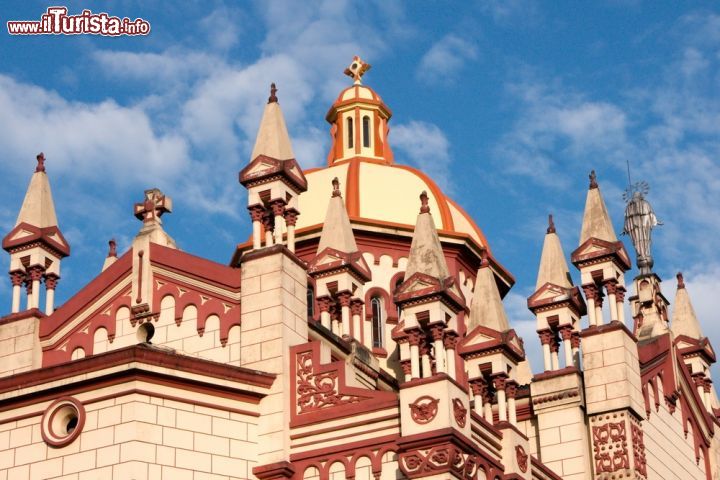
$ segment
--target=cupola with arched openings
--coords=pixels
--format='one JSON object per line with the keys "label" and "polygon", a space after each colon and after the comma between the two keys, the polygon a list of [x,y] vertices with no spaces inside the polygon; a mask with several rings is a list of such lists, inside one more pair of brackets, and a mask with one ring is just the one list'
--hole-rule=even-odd
{"label": "cupola with arched openings", "polygon": [[388,121],[392,115],[391,111],[375,91],[361,83],[361,77],[371,66],[356,56],[350,66],[345,70],[346,74],[354,78],[354,84],[341,92],[326,115],[326,119],[331,125],[332,146],[328,156],[328,165],[332,165],[358,157],[374,160],[383,163],[393,163],[393,157],[392,152],[387,141],[388,130]]}

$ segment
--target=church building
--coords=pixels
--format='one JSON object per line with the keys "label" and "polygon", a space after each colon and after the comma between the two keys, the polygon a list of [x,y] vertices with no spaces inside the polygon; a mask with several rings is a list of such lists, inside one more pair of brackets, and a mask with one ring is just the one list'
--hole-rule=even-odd
{"label": "church building", "polygon": [[[520,338],[508,319],[502,301],[515,282],[474,220],[421,170],[394,162],[389,122],[393,111],[362,79],[369,66],[356,56],[345,72],[353,80],[328,109],[331,143],[324,168],[305,169],[296,161],[274,83],[247,164],[237,166],[253,228],[222,264],[184,252],[163,226],[162,217],[172,211],[171,193],[149,188],[132,210],[141,224],[128,250],[120,253],[112,241],[101,272],[62,305],[55,306],[55,290],[62,287],[61,264],[72,252],[57,219],[50,187],[51,167],[40,153],[14,228],[5,235],[2,246],[9,253],[12,294],[0,307],[0,480],[30,479],[205,480],[255,479],[334,480],[460,479],[465,480],[720,480],[720,407],[709,371],[716,354],[694,311],[681,273],[672,309],[653,266],[649,236],[657,221],[640,187],[629,197],[624,222],[636,254],[633,258],[617,236],[602,194],[601,179],[591,172],[578,246],[566,258],[559,235],[550,216],[537,265],[536,291],[527,299],[528,318],[536,318],[537,336]],[[524,349],[532,341],[542,345],[542,364],[530,364]],[[640,270],[637,278],[624,277],[635,262]],[[567,258],[578,271],[571,276]]]}

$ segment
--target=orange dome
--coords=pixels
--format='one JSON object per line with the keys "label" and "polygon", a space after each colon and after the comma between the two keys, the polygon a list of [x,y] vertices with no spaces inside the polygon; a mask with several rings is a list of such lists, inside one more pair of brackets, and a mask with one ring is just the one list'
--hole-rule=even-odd
{"label": "orange dome", "polygon": [[301,213],[297,225],[298,229],[319,226],[324,221],[327,203],[332,193],[332,178],[337,177],[340,181],[340,186],[350,218],[356,223],[371,224],[412,230],[417,218],[419,206],[418,196],[423,191],[427,191],[429,198],[429,204],[436,226],[442,235],[470,237],[478,246],[489,248],[486,238],[475,223],[459,205],[445,195],[433,180],[420,171],[412,167],[375,161],[371,159],[355,158],[323,168],[309,169],[305,173],[309,189],[299,197],[299,209]]}

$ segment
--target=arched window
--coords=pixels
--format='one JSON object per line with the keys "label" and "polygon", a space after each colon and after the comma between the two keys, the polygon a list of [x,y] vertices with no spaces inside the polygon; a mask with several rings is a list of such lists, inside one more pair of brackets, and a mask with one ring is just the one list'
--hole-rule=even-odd
{"label": "arched window", "polygon": [[366,115],[367,116],[363,116],[362,126],[363,130],[363,147],[370,147],[370,117]]}
{"label": "arched window", "polygon": [[351,117],[347,117],[347,122],[348,148],[353,148],[354,144],[354,135],[353,124],[353,120]]}
{"label": "arched window", "polygon": [[307,306],[307,315],[309,319],[314,318],[314,299],[315,301],[314,293],[314,289],[312,286],[308,286],[306,294]]}
{"label": "arched window", "polygon": [[373,348],[383,348],[383,330],[382,307],[382,303],[380,297],[373,297],[370,302],[372,317],[372,342]]}

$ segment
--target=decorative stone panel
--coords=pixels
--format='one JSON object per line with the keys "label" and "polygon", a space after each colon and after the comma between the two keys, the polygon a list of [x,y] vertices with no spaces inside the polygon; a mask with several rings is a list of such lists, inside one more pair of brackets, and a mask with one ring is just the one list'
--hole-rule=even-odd
{"label": "decorative stone panel", "polygon": [[639,421],[633,414],[627,411],[617,411],[590,417],[590,426],[592,449],[592,461],[595,480],[611,480],[619,478],[630,479],[646,479],[646,471],[645,450],[643,442],[642,431]]}

